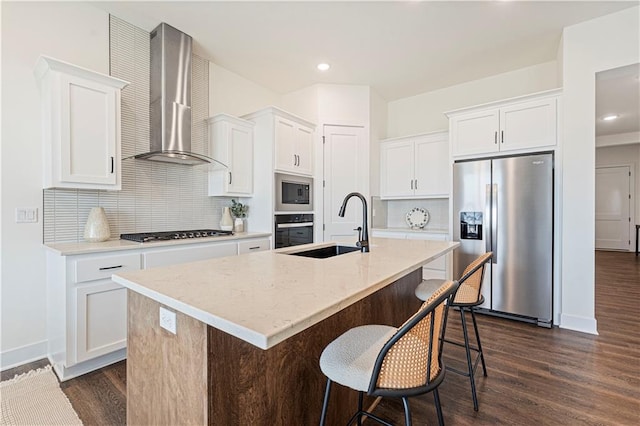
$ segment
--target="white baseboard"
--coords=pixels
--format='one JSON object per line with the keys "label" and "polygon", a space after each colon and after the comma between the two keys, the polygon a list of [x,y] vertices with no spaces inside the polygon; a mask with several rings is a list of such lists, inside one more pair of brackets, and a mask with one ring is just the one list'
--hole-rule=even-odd
{"label": "white baseboard", "polygon": [[8,350],[0,353],[0,371],[2,371],[45,358],[47,358],[47,341],[44,340],[39,342],[13,349]]}
{"label": "white baseboard", "polygon": [[591,334],[598,335],[597,328],[597,320],[594,318],[577,316],[565,314],[561,314],[560,319],[560,328],[572,330]]}

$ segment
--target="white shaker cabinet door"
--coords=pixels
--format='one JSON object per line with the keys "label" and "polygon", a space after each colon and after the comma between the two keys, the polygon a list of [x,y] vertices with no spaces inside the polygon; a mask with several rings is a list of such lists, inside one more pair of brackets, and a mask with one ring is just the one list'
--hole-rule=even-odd
{"label": "white shaker cabinet door", "polygon": [[290,120],[280,117],[275,117],[275,167],[276,171],[292,172],[296,173],[297,159],[297,155],[295,149],[295,139],[296,127],[295,123]]}
{"label": "white shaker cabinet door", "polygon": [[414,146],[413,141],[403,141],[384,143],[381,147],[381,197],[391,197],[414,196],[414,154]]}
{"label": "white shaker cabinet door", "polygon": [[446,136],[441,140],[424,140],[420,139],[416,140],[414,149],[415,155],[415,172],[414,191],[416,196],[426,196],[433,197],[437,196],[448,197],[449,193],[449,155],[448,140]]}
{"label": "white shaker cabinet door", "polygon": [[38,61],[35,72],[40,84],[42,111],[44,166],[44,178],[43,187],[48,188],[66,188],[119,190],[121,188],[120,153],[121,138],[120,117],[120,90],[129,83],[122,80],[41,55]]}
{"label": "white shaker cabinet door", "polygon": [[556,145],[557,135],[557,102],[556,97],[530,101],[500,108],[500,151],[524,149],[551,146]]}
{"label": "white shaker cabinet door", "polygon": [[76,362],[82,362],[126,347],[127,337],[127,289],[111,281],[102,281],[97,283],[78,286],[75,290],[77,330],[76,343]]}
{"label": "white shaker cabinet door", "polygon": [[453,117],[451,120],[451,131],[452,151],[454,156],[493,153],[499,150],[498,136],[499,122],[499,109],[489,109]]}
{"label": "white shaker cabinet door", "polygon": [[304,126],[296,125],[295,132],[294,131],[297,160],[296,172],[300,174],[309,175],[313,175],[313,130]]}

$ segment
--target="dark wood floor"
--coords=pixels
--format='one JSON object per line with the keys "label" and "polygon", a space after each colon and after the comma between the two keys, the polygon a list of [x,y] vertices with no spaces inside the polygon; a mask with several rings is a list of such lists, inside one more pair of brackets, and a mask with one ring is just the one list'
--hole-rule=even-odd
{"label": "dark wood floor", "polygon": [[[445,422],[450,425],[495,425],[640,425],[640,326],[638,322],[640,311],[640,258],[630,253],[596,252],[596,313],[599,335],[595,336],[555,328],[550,330],[528,324],[482,315],[477,316],[487,363],[488,377],[477,376],[479,412],[473,411],[468,378],[449,373],[440,388],[440,393]],[[124,361],[61,384],[63,389],[85,425],[124,425],[126,420],[126,367]],[[426,395],[411,399],[414,425],[436,424],[436,418],[432,395]],[[375,412],[399,425],[403,424],[402,404],[393,400],[383,400]],[[448,344],[445,348],[445,362],[456,367],[464,355],[453,346]],[[461,336],[459,314],[452,310],[447,335],[452,338]],[[2,373],[2,380],[20,372],[15,369]],[[24,370],[40,366],[45,363],[20,367]]]}

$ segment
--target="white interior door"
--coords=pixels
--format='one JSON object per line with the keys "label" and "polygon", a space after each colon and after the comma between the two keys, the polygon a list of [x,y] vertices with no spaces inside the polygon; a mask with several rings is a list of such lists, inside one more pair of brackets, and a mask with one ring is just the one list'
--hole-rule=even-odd
{"label": "white interior door", "polygon": [[607,249],[630,250],[630,219],[631,215],[630,194],[630,183],[631,175],[629,166],[621,166],[619,167],[606,167],[596,168],[595,218],[596,222],[595,237],[595,249]]}
{"label": "white interior door", "polygon": [[323,237],[324,241],[353,236],[354,242],[357,241],[357,231],[353,230],[362,224],[362,204],[359,199],[350,199],[344,218],[339,217],[338,213],[344,198],[349,192],[361,192],[368,200],[368,144],[365,138],[364,128],[352,126],[332,126],[324,125],[324,195],[324,230]]}

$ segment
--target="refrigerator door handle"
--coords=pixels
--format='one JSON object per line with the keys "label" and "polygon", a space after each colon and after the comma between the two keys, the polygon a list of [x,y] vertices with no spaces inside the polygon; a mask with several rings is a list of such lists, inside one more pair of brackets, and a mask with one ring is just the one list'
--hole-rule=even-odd
{"label": "refrigerator door handle", "polygon": [[498,239],[497,231],[498,225],[498,220],[497,216],[498,212],[498,187],[497,183],[492,185],[491,208],[491,230],[492,250],[493,254],[492,259],[492,263],[497,264],[498,252]]}
{"label": "refrigerator door handle", "polygon": [[[491,227],[492,210],[491,197],[491,184],[486,184],[485,203],[485,218],[484,222],[490,225],[489,228]],[[486,235],[485,238],[485,248],[486,252],[491,251],[491,239],[488,230],[485,230]]]}

